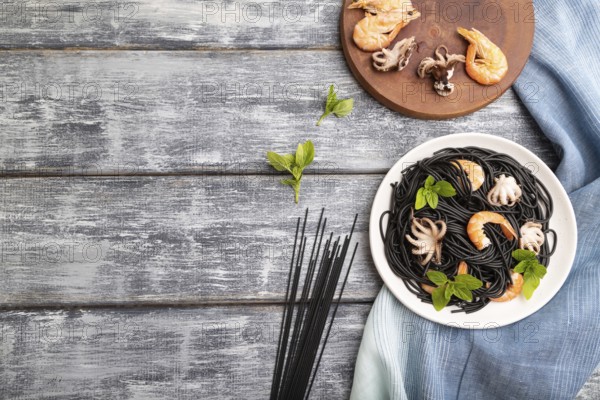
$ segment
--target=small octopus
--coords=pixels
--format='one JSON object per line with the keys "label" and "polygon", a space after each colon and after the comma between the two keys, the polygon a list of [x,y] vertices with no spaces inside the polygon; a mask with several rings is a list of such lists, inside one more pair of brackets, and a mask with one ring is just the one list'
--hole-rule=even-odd
{"label": "small octopus", "polygon": [[511,207],[515,205],[522,195],[522,191],[514,177],[502,174],[497,178],[495,178],[496,185],[490,190],[487,196],[488,201],[491,205],[498,206],[507,206]]}
{"label": "small octopus", "polygon": [[542,246],[545,241],[545,236],[540,223],[529,221],[524,224],[520,229],[521,238],[519,240],[519,246],[521,249],[533,251],[537,255],[540,251]]}
{"label": "small octopus", "polygon": [[[441,45],[436,48],[435,53],[436,59],[429,57],[424,58],[419,65],[417,72],[420,78],[424,78],[430,75],[434,80],[434,88],[437,94],[441,96],[446,97],[453,93],[454,89],[454,84],[449,81],[453,76],[455,66],[459,63],[465,63],[465,56],[457,54],[449,54],[447,47],[443,45]],[[441,50],[445,50],[443,56]]]}
{"label": "small octopus", "polygon": [[411,231],[414,236],[407,234],[406,238],[414,247],[411,254],[422,256],[420,263],[423,267],[432,260],[435,264],[441,264],[441,254],[442,240],[446,233],[446,222],[439,220],[434,222],[428,218],[412,218]]}
{"label": "small octopus", "polygon": [[408,63],[412,54],[417,47],[414,36],[403,39],[395,44],[391,49],[382,49],[381,51],[373,53],[372,57],[374,68],[380,71],[388,71],[395,68],[400,72]]}

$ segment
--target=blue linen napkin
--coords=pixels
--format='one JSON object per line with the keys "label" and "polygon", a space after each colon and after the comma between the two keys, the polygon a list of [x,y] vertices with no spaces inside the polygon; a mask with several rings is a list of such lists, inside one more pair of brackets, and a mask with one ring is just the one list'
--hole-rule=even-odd
{"label": "blue linen napkin", "polygon": [[351,400],[408,399],[572,399],[600,362],[600,247],[600,58],[597,54],[600,37],[600,3],[596,0],[579,0],[572,2],[556,0],[535,0],[536,25],[533,49],[529,60],[514,88],[545,134],[553,143],[561,159],[556,173],[570,196],[577,217],[579,241],[574,265],[564,286],[548,304],[535,314],[517,323],[490,331],[478,330],[461,330],[436,324],[420,317],[408,310],[384,287],[379,294],[367,321],[356,365]]}

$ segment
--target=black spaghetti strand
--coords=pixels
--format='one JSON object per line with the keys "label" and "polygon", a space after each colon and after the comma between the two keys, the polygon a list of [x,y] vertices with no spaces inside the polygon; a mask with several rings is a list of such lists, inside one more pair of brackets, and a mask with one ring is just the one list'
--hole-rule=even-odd
{"label": "black spaghetti strand", "polygon": [[[492,299],[503,295],[511,283],[511,269],[516,264],[512,257],[512,251],[518,248],[518,240],[508,240],[497,225],[489,224],[484,225],[484,232],[491,241],[491,245],[480,251],[472,243],[465,229],[471,216],[480,211],[488,211],[503,214],[518,235],[520,226],[529,221],[540,223],[546,239],[538,255],[539,262],[546,267],[556,248],[557,240],[555,232],[548,227],[553,211],[553,201],[549,191],[531,170],[508,155],[477,147],[448,148],[435,152],[433,156],[422,160],[404,169],[400,180],[392,185],[391,208],[380,216],[380,232],[384,245],[386,258],[393,272],[403,280],[408,290],[424,302],[432,303],[431,296],[420,284],[433,285],[426,276],[428,270],[433,269],[443,272],[450,277],[455,277],[459,261],[465,261],[469,267],[469,273],[484,282],[484,286],[473,292],[474,298],[471,303],[453,297],[448,305],[459,307],[451,312],[475,312],[486,306]],[[411,220],[413,216],[419,218],[427,217],[433,220],[443,220],[447,226],[447,231],[442,243],[442,258],[440,266],[430,262],[422,267],[419,258],[411,253],[413,247],[406,239],[406,235],[411,233]],[[436,210],[427,206],[417,211],[413,209],[417,192],[429,175],[438,180],[449,181],[458,193],[453,197],[440,199]],[[488,204],[487,195],[496,183],[494,179],[503,174],[514,177],[523,192],[520,199],[513,207],[503,206],[498,207]],[[484,182],[478,190],[472,192],[472,185],[466,172],[455,164],[456,159],[470,160],[481,166],[485,174]],[[549,242],[550,236],[552,244],[550,249]]]}
{"label": "black spaghetti strand", "polygon": [[[357,221],[356,215],[349,234],[342,240],[341,236],[334,240],[332,232],[327,239],[324,234],[327,222],[322,209],[309,257],[306,251],[308,239],[305,235],[307,220],[307,213],[301,228],[298,219],[286,292],[285,306],[281,324],[270,398],[274,400],[284,399],[301,400],[308,397],[313,386],[318,369],[349,275],[358,245],[355,246],[341,286],[338,290],[341,275]],[[302,271],[305,260],[305,251],[307,255],[308,265],[306,272]],[[336,291],[340,291],[336,302],[334,300]]]}

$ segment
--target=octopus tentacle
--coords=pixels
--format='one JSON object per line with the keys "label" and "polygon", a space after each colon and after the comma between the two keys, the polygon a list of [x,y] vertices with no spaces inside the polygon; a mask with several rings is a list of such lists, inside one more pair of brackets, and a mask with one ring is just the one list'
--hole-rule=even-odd
{"label": "octopus tentacle", "polygon": [[496,206],[507,206],[512,207],[518,202],[522,194],[522,190],[517,183],[514,177],[503,174],[496,178],[495,179],[495,186],[488,192],[487,199],[490,204]]}
{"label": "octopus tentacle", "polygon": [[414,246],[411,252],[414,255],[419,255],[423,257],[420,262],[423,266],[432,260],[437,264],[441,264],[441,242],[446,232],[446,226],[445,222],[441,220],[434,222],[428,218],[414,218],[413,216],[411,226],[412,237],[410,234],[405,235],[408,242]]}

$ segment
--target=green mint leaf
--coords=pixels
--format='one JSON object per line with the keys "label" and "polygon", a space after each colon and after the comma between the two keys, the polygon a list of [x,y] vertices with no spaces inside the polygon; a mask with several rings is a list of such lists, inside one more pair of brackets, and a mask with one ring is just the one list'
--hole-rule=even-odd
{"label": "green mint leaf", "polygon": [[520,261],[514,268],[514,272],[520,273],[524,273],[527,268],[528,264],[526,260],[524,261]]}
{"label": "green mint leaf", "polygon": [[526,270],[524,274],[523,273],[523,277],[526,282],[528,281],[533,283],[537,286],[536,287],[538,286],[540,282],[540,278],[537,276],[533,270]]}
{"label": "green mint leaf", "polygon": [[514,267],[514,271],[523,274],[524,283],[522,291],[526,299],[530,299],[540,283],[540,280],[546,275],[547,271],[546,267],[539,263],[536,255],[533,251],[518,249],[512,252],[512,257],[520,262]]}
{"label": "green mint leaf", "polygon": [[326,112],[322,114],[319,120],[317,121],[316,126],[320,126],[322,122],[327,116],[331,114],[331,112],[326,111]]}
{"label": "green mint leaf", "polygon": [[295,179],[284,179],[280,181],[283,184],[291,186],[294,190],[295,194],[295,203],[298,203],[299,199],[300,185],[300,181]]}
{"label": "green mint leaf", "polygon": [[470,290],[463,286],[458,285],[454,285],[454,295],[459,298],[466,301],[472,301],[473,299],[472,293]]}
{"label": "green mint leaf", "polygon": [[451,281],[451,282],[455,287],[460,288],[467,289],[466,284],[463,282]]}
{"label": "green mint leaf", "polygon": [[423,187],[423,196],[425,197],[426,201],[431,197],[431,194],[432,192],[430,188],[427,188]]}
{"label": "green mint leaf", "polygon": [[288,155],[283,156],[271,151],[267,151],[267,158],[270,165],[278,171],[282,172],[287,171],[291,172],[292,164],[289,159]]}
{"label": "green mint leaf", "polygon": [[[295,161],[298,166],[303,169],[304,168],[311,164],[314,159],[314,147],[313,143],[308,139],[303,145],[299,144],[298,149],[296,153],[296,157]],[[299,157],[299,152],[300,146],[302,149]]]}
{"label": "green mint leaf", "polygon": [[443,181],[435,182],[435,178],[433,176],[429,175],[426,179],[423,187],[419,188],[415,201],[415,207],[417,210],[423,207],[427,204],[433,209],[437,208],[439,200],[439,195],[446,197],[454,196],[456,192],[450,183]]}
{"label": "green mint leaf", "polygon": [[306,166],[307,166],[313,162],[315,154],[315,150],[314,145],[311,140],[307,140],[304,144],[305,152],[308,156],[307,157],[307,161]]}
{"label": "green mint leaf", "polygon": [[533,265],[533,270],[536,276],[537,276],[541,279],[542,278],[546,275],[547,271],[546,267],[541,264],[538,263]]}
{"label": "green mint leaf", "polygon": [[525,280],[522,291],[526,299],[528,300],[532,297],[533,293],[537,288],[539,285],[539,280],[537,280],[537,282],[533,280]]}
{"label": "green mint leaf", "polygon": [[536,255],[535,252],[528,250],[517,249],[512,252],[512,256],[515,260],[519,261],[532,260],[536,259]]}
{"label": "green mint leaf", "polygon": [[352,112],[354,104],[354,100],[351,98],[347,99],[345,99],[340,101],[336,103],[332,110],[332,111],[338,118],[347,116],[348,115]]}
{"label": "green mint leaf", "polygon": [[302,169],[304,168],[305,155],[304,154],[304,146],[300,143],[299,143],[296,150],[295,157],[295,167]]}
{"label": "green mint leaf", "polygon": [[295,202],[299,203],[300,182],[302,177],[303,169],[313,161],[315,152],[313,143],[309,140],[302,144],[298,144],[296,154],[290,154],[280,155],[272,151],[267,152],[267,158],[270,164],[278,171],[286,171],[292,174],[293,178],[281,179],[281,184],[287,185],[293,188],[295,193]]}
{"label": "green mint leaf", "polygon": [[302,177],[302,171],[304,170],[296,165],[293,167],[291,172],[295,179],[295,180],[300,181],[300,180]]}
{"label": "green mint leaf", "polygon": [[447,282],[448,282],[447,276],[443,273],[438,271],[429,270],[426,274],[429,280],[430,279],[436,286],[441,286]]}
{"label": "green mint leaf", "polygon": [[460,274],[462,275],[458,275],[454,278],[455,282],[464,284],[465,286],[468,290],[475,290],[481,288],[483,285],[482,281],[469,274]]}
{"label": "green mint leaf", "polygon": [[434,192],[438,194],[443,197],[451,197],[456,195],[456,191],[452,185],[448,182],[443,180],[435,183],[432,188]]}
{"label": "green mint leaf", "polygon": [[419,210],[422,208],[426,205],[426,200],[424,194],[425,189],[422,187],[420,187],[416,195],[415,206],[416,211],[417,210]]}
{"label": "green mint leaf", "polygon": [[432,294],[432,300],[434,308],[438,311],[442,310],[448,303],[450,299],[445,297],[446,284],[435,289]]}
{"label": "green mint leaf", "polygon": [[434,177],[430,175],[426,178],[424,185],[425,188],[429,188],[432,187],[435,181]]}
{"label": "green mint leaf", "polygon": [[433,209],[437,208],[439,198],[437,193],[434,192],[430,189],[426,189],[425,196],[427,202],[429,206]]}
{"label": "green mint leaf", "polygon": [[537,258],[525,260],[518,264],[525,264],[525,270],[523,274],[524,283],[522,291],[526,299],[530,299],[537,288],[540,284],[540,280],[544,277],[547,271],[546,267],[538,262]]}
{"label": "green mint leaf", "polygon": [[295,161],[295,155],[293,154],[286,154],[282,156],[285,158],[285,159],[287,163],[289,163],[290,168],[294,165]]}
{"label": "green mint leaf", "polygon": [[338,101],[337,99],[337,95],[335,91],[334,84],[330,85],[326,102],[326,113],[329,114],[332,112],[334,107]]}
{"label": "green mint leaf", "polygon": [[337,93],[336,95],[335,90],[334,85],[330,85],[327,98],[326,100],[325,109],[324,113],[323,113],[315,125],[320,126],[323,120],[333,112],[334,108],[338,102],[337,97]]}
{"label": "green mint leaf", "polygon": [[445,290],[444,295],[447,300],[450,300],[451,297],[454,293],[455,287],[453,283],[452,282],[448,282],[446,285],[446,289]]}

